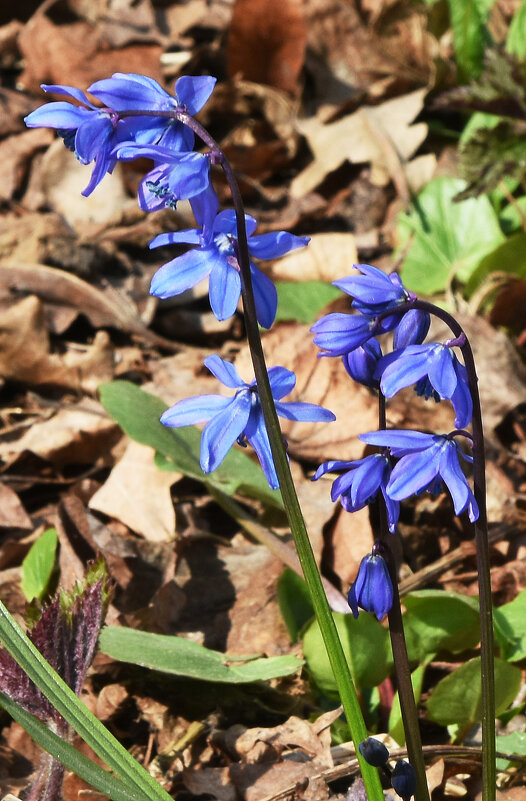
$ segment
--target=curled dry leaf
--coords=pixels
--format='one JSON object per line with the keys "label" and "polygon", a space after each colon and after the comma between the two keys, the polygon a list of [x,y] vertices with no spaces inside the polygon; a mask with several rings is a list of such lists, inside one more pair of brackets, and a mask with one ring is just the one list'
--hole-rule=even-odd
{"label": "curled dry leaf", "polygon": [[35,152],[49,145],[53,140],[53,133],[47,129],[34,129],[6,137],[0,143],[0,201],[10,201],[21,186],[28,169],[28,163]]}
{"label": "curled dry leaf", "polygon": [[0,483],[0,529],[20,529],[28,531],[33,531],[33,524],[18,496],[9,486],[4,483]]}
{"label": "curled dry leaf", "polygon": [[121,458],[102,487],[94,494],[89,503],[90,508],[103,513],[124,523],[133,531],[154,542],[164,542],[175,539],[175,514],[170,492],[171,487],[182,475],[178,473],[159,470],[154,461],[154,452],[151,448],[135,442],[130,442]]}

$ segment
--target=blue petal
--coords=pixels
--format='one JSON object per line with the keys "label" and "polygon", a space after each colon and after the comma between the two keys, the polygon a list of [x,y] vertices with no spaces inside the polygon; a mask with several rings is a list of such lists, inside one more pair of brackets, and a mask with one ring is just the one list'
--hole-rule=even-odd
{"label": "blue petal", "polygon": [[[233,209],[227,209],[220,212],[217,216],[214,225],[214,233],[221,233],[230,234],[237,237],[237,227],[236,214]],[[253,234],[257,227],[257,222],[251,215],[245,214],[245,225],[248,238]]]}
{"label": "blue petal", "polygon": [[423,450],[432,446],[436,440],[443,439],[435,435],[427,434],[419,431],[405,430],[387,430],[383,431],[375,431],[359,435],[359,439],[365,443],[377,446],[389,448],[394,456],[404,455],[410,452]]}
{"label": "blue petal", "polygon": [[280,257],[293,250],[308,245],[310,238],[296,236],[284,231],[278,231],[250,237],[249,244],[249,250],[251,256],[262,260],[273,259]]}
{"label": "blue petal", "polygon": [[377,306],[381,308],[405,296],[404,290],[394,286],[387,275],[377,268],[367,265],[353,265],[361,271],[363,275],[352,276],[333,282],[336,286],[363,304]]}
{"label": "blue petal", "polygon": [[91,109],[95,109],[95,107],[88,99],[84,92],[78,88],[65,85],[53,85],[41,84],[41,88],[48,93],[74,98],[75,99],[86,106]]}
{"label": "blue petal", "polygon": [[456,358],[449,347],[439,345],[435,345],[429,356],[428,366],[427,370],[430,382],[442,398],[450,398],[455,390],[457,383],[457,375],[454,368],[453,359]]}
{"label": "blue petal", "polygon": [[151,284],[150,293],[161,298],[168,298],[181,293],[194,286],[209,275],[214,265],[214,252],[198,248],[190,251],[170,261],[161,267],[154,275]]}
{"label": "blue petal", "polygon": [[183,427],[189,425],[206,422],[232,402],[232,398],[225,397],[218,395],[202,395],[182,400],[174,405],[164,412],[159,421],[168,427]]}
{"label": "blue petal", "polygon": [[[272,394],[275,401],[279,400],[289,393],[294,389],[296,382],[296,377],[293,372],[281,366],[274,366],[268,370],[268,376]],[[255,379],[251,386],[256,386]]]}
{"label": "blue petal", "polygon": [[312,326],[311,331],[315,334],[314,343],[329,353],[323,355],[341,356],[364,344],[372,336],[371,331],[372,325],[371,321],[360,315],[353,315],[341,313],[333,313],[323,317]]}
{"label": "blue petal", "polygon": [[276,288],[272,280],[261,271],[252,263],[250,264],[254,297],[257,319],[260,325],[267,329],[271,328],[275,318],[278,302],[278,297]]}
{"label": "blue petal", "polygon": [[206,155],[196,153],[182,154],[176,164],[166,166],[166,173],[169,189],[179,199],[187,199],[204,192],[209,184],[210,176],[210,161]]}
{"label": "blue petal", "polygon": [[403,388],[411,385],[427,374],[429,352],[434,346],[422,345],[410,346],[402,351],[390,354],[379,362],[377,372],[381,374],[380,388],[386,397],[391,397]]}
{"label": "blue petal", "polygon": [[332,460],[324,463],[319,466],[312,478],[313,481],[317,480],[328,472],[331,472],[342,469],[347,469],[351,467],[356,463],[353,462]]}
{"label": "blue petal", "polygon": [[219,205],[219,201],[211,183],[209,183],[205,190],[191,198],[191,206],[198,226],[202,228],[204,237],[211,236],[213,229],[213,225],[218,212]]}
{"label": "blue petal", "polygon": [[183,76],[177,80],[175,87],[175,93],[180,103],[184,104],[188,110],[192,115],[198,112],[205,104],[211,95],[216,83],[216,78],[209,76]]}
{"label": "blue petal", "polygon": [[78,128],[75,140],[75,147],[76,153],[81,163],[85,164],[89,163],[99,156],[105,156],[109,155],[109,145],[113,132],[113,126],[109,115],[92,114],[92,118],[84,123]]}
{"label": "blue petal", "polygon": [[381,347],[375,338],[371,338],[361,346],[357,347],[348,354],[344,354],[342,358],[344,366],[348,374],[357,382],[372,388],[378,388],[379,382],[375,376],[379,361],[382,357]]}
{"label": "blue petal", "polygon": [[149,243],[149,248],[152,249],[158,247],[181,243],[200,245],[200,232],[196,229],[185,229],[180,231],[160,234],[153,238]]}
{"label": "blue petal", "polygon": [[429,330],[430,324],[430,315],[418,309],[411,309],[400,317],[399,322],[394,331],[393,346],[394,350],[399,350],[414,344],[421,344],[425,338]]}
{"label": "blue petal", "polygon": [[388,496],[385,485],[381,489],[386,506],[388,522],[388,526],[390,533],[395,533],[400,511],[400,505],[399,501],[393,499]]}
{"label": "blue petal", "polygon": [[449,441],[446,448],[442,452],[440,462],[440,472],[445,483],[448,488],[454,503],[455,514],[459,515],[469,506],[469,516],[472,523],[478,518],[479,514],[478,506],[466,478],[463,473],[458,460],[458,447],[454,441]]}
{"label": "blue petal", "polygon": [[154,79],[134,74],[115,73],[111,78],[99,80],[91,85],[87,90],[106,106],[116,111],[135,110],[168,110],[176,107],[176,100],[165,91]]}
{"label": "blue petal", "polygon": [[222,359],[215,354],[205,358],[204,363],[208,369],[221,383],[230,388],[236,389],[248,386],[241,378],[236,368],[233,364]]}
{"label": "blue petal", "polygon": [[303,402],[276,402],[276,408],[278,415],[286,419],[290,420],[308,422],[330,422],[336,419],[335,415],[329,410],[314,404]]}
{"label": "blue petal", "polygon": [[245,432],[248,440],[256,452],[265,476],[271,488],[275,489],[279,488],[279,483],[273,459],[267,431],[262,412],[259,404],[252,412],[247,426]]}
{"label": "blue petal", "polygon": [[384,480],[387,464],[386,458],[378,453],[367,458],[354,472],[354,479],[351,488],[351,498],[353,505],[362,504],[366,504],[375,496]]}
{"label": "blue petal", "polygon": [[25,124],[29,127],[48,127],[57,129],[74,130],[84,123],[89,120],[93,112],[81,107],[72,106],[70,103],[58,101],[41,106],[24,118]]}
{"label": "blue petal", "polygon": [[219,466],[232,446],[245,430],[251,410],[251,397],[249,391],[239,391],[230,402],[227,407],[213,418],[204,428],[201,440],[201,467],[205,473],[211,472]]}
{"label": "blue petal", "polygon": [[101,154],[96,157],[94,167],[88,184],[84,190],[80,193],[85,197],[89,196],[107,173],[112,171],[115,165],[115,161],[103,156],[105,154]]}
{"label": "blue petal", "polygon": [[241,292],[241,280],[238,271],[234,268],[230,266],[228,262],[221,254],[217,253],[215,260],[214,266],[210,274],[209,283],[209,291],[210,303],[215,316],[220,321],[228,319],[235,313],[239,300]]}
{"label": "blue petal", "polygon": [[468,383],[467,372],[465,366],[456,361],[455,368],[457,375],[457,385],[455,390],[451,397],[451,401],[456,414],[455,421],[455,427],[460,429],[465,428],[470,424],[473,412],[473,403],[471,394]]}
{"label": "blue petal", "polygon": [[394,500],[400,501],[420,492],[433,482],[439,473],[440,461],[440,444],[417,453],[409,454],[401,458],[394,468],[386,488],[387,494]]}

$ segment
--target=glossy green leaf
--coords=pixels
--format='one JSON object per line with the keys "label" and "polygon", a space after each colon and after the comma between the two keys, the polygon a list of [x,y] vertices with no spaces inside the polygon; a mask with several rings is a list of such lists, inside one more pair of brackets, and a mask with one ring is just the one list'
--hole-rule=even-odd
{"label": "glossy green leaf", "polygon": [[288,630],[291,642],[297,642],[301,630],[314,616],[314,611],[306,583],[298,574],[286,567],[278,581],[278,601],[281,613]]}
{"label": "glossy green leaf", "polygon": [[150,446],[163,457],[162,465],[165,470],[171,464],[173,470],[213,486],[228,495],[239,493],[259,499],[268,504],[282,508],[280,491],[270,489],[260,466],[241,450],[234,447],[216,471],[207,475],[202,471],[199,460],[201,432],[194,426],[176,429],[165,427],[158,420],[168,406],[159,398],[126,381],[117,381],[100,385],[99,389],[101,404],[131,438],[142,444]]}
{"label": "glossy green leaf", "polygon": [[486,27],[489,13],[494,0],[448,0],[451,22],[453,30],[454,42],[457,64],[461,81],[465,82],[468,78],[475,77],[481,72],[485,47],[489,44],[490,38]]}
{"label": "glossy green leaf", "polygon": [[408,595],[403,599],[407,611],[404,615],[404,630],[406,635],[409,658],[413,662],[425,662],[431,656],[441,651],[456,653],[473,648],[478,644],[480,636],[480,621],[477,599],[462,595],[436,590],[421,590]]}
{"label": "glossy green leaf", "polygon": [[[522,762],[526,757],[526,732],[522,731],[516,731],[506,735],[497,735],[496,740],[496,747],[498,751],[505,752],[511,754],[517,754]],[[506,770],[514,763],[510,760],[497,758],[497,770],[502,771]]]}
{"label": "glossy green leaf", "polygon": [[476,270],[472,274],[471,278],[466,287],[466,292],[469,296],[491,273],[496,271],[509,273],[517,277],[526,278],[526,235],[523,231],[513,235],[482,259]]}
{"label": "glossy green leaf", "polygon": [[463,283],[467,282],[484,257],[504,241],[496,213],[487,197],[473,198],[457,203],[453,202],[454,196],[466,186],[462,181],[441,176],[429,183],[419,195],[410,212],[399,217],[397,224],[397,235],[398,253],[408,251],[403,263],[401,276],[405,285],[421,295],[428,295],[444,290],[454,276]]}
{"label": "glossy green leaf", "polygon": [[41,600],[45,594],[54,568],[58,538],[55,528],[49,528],[34,542],[22,563],[22,572],[21,587],[27,601],[31,601],[35,598]]}
{"label": "glossy green leaf", "polygon": [[514,662],[526,659],[526,588],[511,602],[494,610],[495,635],[501,650],[502,657],[508,661]]}
{"label": "glossy green leaf", "polygon": [[304,323],[314,322],[317,316],[326,305],[341,295],[341,291],[330,284],[319,281],[309,281],[305,282],[278,282],[276,286],[278,294],[278,307],[275,321],[286,320],[293,320]]}
{"label": "glossy green leaf", "polygon": [[0,692],[0,704],[28,733],[39,745],[67,768],[87,782],[95,789],[108,796],[114,801],[146,801],[147,797],[137,791],[133,786],[129,787],[110,773],[102,768],[48,728],[45,724],[18,705],[4,694]]}
{"label": "glossy green leaf", "polygon": [[[378,686],[389,675],[392,658],[388,631],[369,613],[361,612],[356,620],[352,615],[333,613],[334,620],[355,685],[359,689]],[[337,689],[318,623],[314,620],[305,631],[303,641],[303,653],[310,673],[318,688],[327,696],[333,698],[337,697]]]}
{"label": "glossy green leaf", "polygon": [[117,660],[138,665],[162,672],[206,681],[228,683],[243,683],[267,680],[292,674],[302,667],[303,662],[294,656],[290,655],[264,658],[244,657],[230,657],[226,654],[208,649],[201,645],[182,637],[154,634],[124,627],[106,627],[100,634],[100,651]]}
{"label": "glossy green leaf", "polygon": [[[461,730],[481,721],[482,698],[480,668],[480,658],[476,657],[462,665],[438,683],[427,702],[428,717],[441,725],[457,724]],[[518,668],[499,659],[495,659],[495,680],[496,714],[503,712],[514,700],[521,686],[521,672]]]}

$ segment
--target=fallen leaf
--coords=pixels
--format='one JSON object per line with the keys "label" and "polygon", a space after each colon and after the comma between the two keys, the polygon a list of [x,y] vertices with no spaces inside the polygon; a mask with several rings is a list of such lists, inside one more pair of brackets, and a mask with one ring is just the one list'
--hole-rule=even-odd
{"label": "fallen leaf", "polygon": [[170,492],[171,486],[182,477],[180,473],[160,470],[155,463],[153,449],[132,441],[127,446],[123,455],[104,484],[89,501],[89,508],[103,513],[124,523],[133,531],[154,542],[164,542],[175,539],[175,514]]}
{"label": "fallen leaf", "polygon": [[312,236],[307,247],[296,250],[273,262],[271,269],[273,278],[278,280],[299,281],[309,281],[316,280],[330,282],[339,279],[348,274],[353,264],[358,260],[358,256],[354,236],[350,233],[319,233]]}
{"label": "fallen leaf", "polygon": [[316,117],[298,122],[299,130],[306,138],[314,158],[313,162],[291,182],[291,193],[293,197],[299,197],[315,189],[329,173],[335,170],[347,160],[351,163],[371,163],[373,171],[371,181],[385,186],[391,177],[399,190],[404,182],[403,164],[408,161],[422,143],[427,135],[427,125],[423,123],[411,124],[422,108],[426,90],[420,89],[408,94],[385,102],[377,106],[363,106],[352,114],[330,124],[325,124]]}
{"label": "fallen leaf", "polygon": [[19,529],[33,531],[33,524],[18,496],[9,486],[4,483],[0,483],[0,529]]}
{"label": "fallen leaf", "polygon": [[241,78],[258,83],[267,84],[294,95],[299,94],[299,76],[304,63],[307,33],[301,0],[236,0],[229,29],[227,52],[227,69],[231,78]]}
{"label": "fallen leaf", "polygon": [[28,162],[37,151],[46,147],[53,141],[53,135],[50,130],[37,128],[9,136],[0,142],[0,200],[9,202],[20,189],[28,169]]}

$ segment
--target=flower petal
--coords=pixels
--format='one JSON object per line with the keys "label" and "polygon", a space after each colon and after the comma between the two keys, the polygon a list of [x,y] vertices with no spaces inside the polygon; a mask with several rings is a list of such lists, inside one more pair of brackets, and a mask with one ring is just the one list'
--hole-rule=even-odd
{"label": "flower petal", "polygon": [[232,398],[216,395],[202,395],[181,400],[165,411],[160,419],[161,423],[169,427],[174,427],[178,428],[199,423],[208,422],[212,417],[225,408],[232,402]]}
{"label": "flower petal", "polygon": [[472,523],[478,518],[479,514],[478,506],[475,499],[468,482],[461,469],[458,458],[458,447],[454,441],[449,441],[447,447],[442,451],[440,462],[440,472],[445,483],[449,490],[454,504],[455,514],[459,515],[469,506],[469,516]]}
{"label": "flower petal", "polygon": [[75,139],[75,147],[76,153],[81,163],[88,164],[96,158],[101,156],[108,158],[110,147],[110,142],[113,132],[113,126],[109,115],[102,115],[95,112],[91,118],[79,126]]}
{"label": "flower petal", "polygon": [[237,389],[248,386],[241,378],[234,364],[224,360],[215,354],[205,358],[204,363],[208,370],[222,383],[229,388]]}
{"label": "flower petal", "polygon": [[441,397],[449,399],[454,392],[457,384],[457,375],[454,366],[453,360],[456,358],[452,352],[451,348],[440,345],[435,345],[429,356],[427,371],[431,383]]}
{"label": "flower petal", "polygon": [[201,440],[201,467],[205,473],[211,472],[219,466],[232,446],[245,430],[249,417],[252,403],[250,392],[239,391],[236,395],[222,411],[211,419],[204,429]]}
{"label": "flower petal", "polygon": [[217,79],[210,76],[182,76],[177,81],[175,85],[175,93],[180,103],[185,105],[191,115],[197,113],[205,104],[213,92]]}
{"label": "flower petal", "polygon": [[248,440],[254,449],[257,455],[266,478],[271,489],[279,489],[279,483],[273,459],[267,431],[260,405],[252,410],[252,413],[245,431]]}
{"label": "flower petal", "polygon": [[296,236],[284,231],[277,231],[250,237],[249,244],[249,251],[251,256],[262,260],[278,258],[295,249],[307,246],[311,238]]}
{"label": "flower petal", "polygon": [[77,107],[66,102],[59,101],[48,103],[38,108],[24,118],[25,124],[29,127],[48,127],[57,129],[72,130],[76,129],[91,118],[93,112],[82,107]]}
{"label": "flower petal", "polygon": [[314,342],[328,353],[322,355],[341,356],[364,344],[372,335],[371,331],[372,327],[371,321],[361,315],[354,315],[342,313],[333,313],[323,317],[312,326],[311,331],[315,334]]}
{"label": "flower petal", "polygon": [[430,349],[435,346],[417,345],[419,346],[410,346],[402,351],[390,354],[379,362],[377,372],[381,374],[380,388],[386,397],[392,397],[403,388],[410,386],[427,374]]}
{"label": "flower petal", "polygon": [[[273,366],[268,371],[268,375],[272,393],[274,400],[279,400],[289,393],[294,389],[296,382],[296,377],[293,372],[281,366]],[[256,386],[255,379],[251,385]]]}
{"label": "flower petal", "polygon": [[229,318],[235,313],[239,300],[241,292],[241,281],[239,273],[235,268],[231,267],[227,260],[219,253],[215,250],[214,265],[209,277],[209,292],[210,302],[213,312],[217,319],[221,321]]}
{"label": "flower petal", "polygon": [[391,476],[386,488],[387,494],[394,500],[400,501],[420,492],[433,482],[439,473],[440,447],[439,444],[418,453],[414,453],[403,456],[393,469]]}
{"label": "flower petal", "polygon": [[198,229],[186,229],[180,231],[160,234],[153,238],[149,243],[149,248],[152,249],[163,246],[182,243],[200,245],[200,233]]}
{"label": "flower petal", "polygon": [[150,288],[150,293],[161,298],[168,298],[180,294],[194,286],[209,275],[214,265],[214,259],[215,253],[201,248],[196,248],[170,261],[164,265],[154,274]]}
{"label": "flower petal", "polygon": [[394,456],[401,456],[414,451],[420,451],[428,448],[432,446],[436,439],[440,439],[436,435],[428,434],[419,431],[405,430],[386,430],[384,431],[375,431],[359,435],[359,439],[365,443],[377,446],[389,448]]}
{"label": "flower petal", "polygon": [[308,422],[331,422],[336,419],[335,415],[329,410],[318,405],[305,402],[278,402],[275,404],[278,415],[288,420]]}
{"label": "flower petal", "polygon": [[275,318],[278,302],[278,297],[276,288],[272,280],[251,263],[250,265],[257,318],[260,325],[267,329],[271,328]]}

